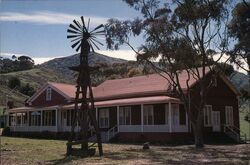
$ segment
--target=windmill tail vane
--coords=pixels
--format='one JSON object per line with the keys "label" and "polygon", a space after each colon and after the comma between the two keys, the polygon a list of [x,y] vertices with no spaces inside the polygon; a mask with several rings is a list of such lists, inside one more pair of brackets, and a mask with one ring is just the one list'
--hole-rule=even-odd
{"label": "windmill tail vane", "polygon": [[[94,113],[95,108],[90,76],[90,69],[88,63],[88,56],[90,51],[94,52],[94,48],[97,48],[99,51],[99,45],[103,46],[103,44],[97,40],[97,36],[101,35],[105,35],[105,30],[101,29],[105,26],[102,24],[98,26],[91,31],[89,30],[90,24],[90,20],[89,18],[86,26],[83,16],[81,16],[80,21],[74,20],[72,24],[69,25],[67,38],[71,40],[72,45],[70,46],[78,52],[80,51],[80,65],[78,66],[69,67],[69,69],[79,72],[78,74],[77,81],[75,101],[75,108],[73,112],[73,117],[71,125],[71,133],[67,145],[67,155],[73,155],[77,149],[72,148],[73,145],[81,144],[81,149],[77,151],[80,152],[81,156],[90,156],[91,146],[98,142],[99,155],[102,156],[103,154],[101,137],[97,123]],[[89,146],[89,136],[88,134],[90,129],[90,125],[94,126],[94,131],[96,134],[96,142]],[[80,127],[80,132],[75,132],[75,129],[78,122]],[[82,104],[79,106],[78,104]]]}

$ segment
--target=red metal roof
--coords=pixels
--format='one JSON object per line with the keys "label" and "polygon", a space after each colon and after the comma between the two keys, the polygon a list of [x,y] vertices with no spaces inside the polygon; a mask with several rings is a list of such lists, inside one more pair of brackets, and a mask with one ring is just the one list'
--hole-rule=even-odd
{"label": "red metal roof", "polygon": [[76,89],[75,85],[66,84],[62,83],[48,82],[48,84],[52,85],[54,87],[65,94],[69,97],[71,98],[75,98],[75,95]]}
{"label": "red metal roof", "polygon": [[95,106],[98,107],[102,107],[115,106],[113,105],[120,106],[130,105],[143,104],[148,104],[165,103],[169,102],[176,103],[180,103],[180,101],[179,99],[166,96],[153,96],[151,97],[142,97],[136,98],[118,99],[114,100],[102,101],[95,102]]}
{"label": "red metal roof", "polygon": [[[166,96],[153,96],[149,97],[145,97],[133,98],[119,99],[103,101],[96,101],[95,103],[95,107],[103,107],[120,106],[133,105],[144,104],[148,104],[165,103],[169,103],[167,102],[176,103],[180,103],[181,101],[177,98],[170,97]],[[72,104],[68,105],[62,106],[62,109],[74,109],[74,104]]]}
{"label": "red metal roof", "polygon": [[[98,86],[93,90],[95,100],[99,100],[121,98],[132,97],[156,95],[167,93],[167,91],[170,87],[169,83],[165,78],[158,74],[152,74],[150,75],[133,77],[131,78],[118,79],[112,80],[108,80]],[[181,71],[179,77],[179,81],[181,86],[184,90],[187,88],[186,81],[188,78],[188,73],[185,71]],[[190,76],[189,85],[192,86],[196,81],[195,76]],[[206,68],[206,73],[208,73],[210,68]],[[201,72],[201,67],[199,70],[200,74]]]}

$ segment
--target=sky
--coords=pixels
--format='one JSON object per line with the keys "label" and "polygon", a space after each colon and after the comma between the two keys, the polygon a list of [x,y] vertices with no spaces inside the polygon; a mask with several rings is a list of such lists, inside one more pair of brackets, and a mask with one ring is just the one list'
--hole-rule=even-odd
{"label": "sky", "polygon": [[[86,19],[90,18],[90,30],[100,24],[105,24],[109,18],[117,18],[123,20],[134,18],[139,15],[136,11],[120,0],[0,0],[0,48],[2,56],[25,55],[32,57],[35,61],[36,64],[58,57],[70,56],[76,53],[71,47],[70,40],[66,39],[68,26],[75,19],[79,19],[82,15]],[[128,47],[124,46],[118,51],[108,51],[105,45],[97,52],[114,57],[130,60],[135,60],[135,53]],[[136,47],[139,47],[142,42],[142,38],[131,40],[131,44]],[[105,44],[104,36],[98,40]]]}
{"label": "sky", "polygon": [[[69,56],[77,53],[71,47],[71,42],[66,38],[68,26],[75,19],[80,19],[80,16],[84,16],[86,21],[86,19],[90,18],[90,29],[92,29],[100,24],[105,24],[109,18],[116,18],[121,20],[132,19],[139,16],[139,12],[129,7],[126,3],[121,0],[0,0],[0,55],[4,57],[10,57],[15,54],[17,56],[26,55],[34,59],[35,63],[39,64],[54,58]],[[127,46],[121,47],[119,51],[111,51],[106,49],[106,45],[99,47],[102,49],[96,52],[113,57],[129,60],[136,60],[135,53]],[[143,42],[143,37],[129,39],[133,48],[138,48]],[[105,44],[104,36],[98,40]]]}

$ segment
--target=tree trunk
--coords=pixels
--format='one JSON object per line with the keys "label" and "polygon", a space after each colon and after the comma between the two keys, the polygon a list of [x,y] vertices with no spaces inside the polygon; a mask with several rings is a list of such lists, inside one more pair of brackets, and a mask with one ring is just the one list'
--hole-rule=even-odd
{"label": "tree trunk", "polygon": [[194,136],[195,140],[195,144],[196,148],[203,148],[204,146],[204,142],[202,128],[202,123],[197,121],[195,124],[192,124],[193,128]]}

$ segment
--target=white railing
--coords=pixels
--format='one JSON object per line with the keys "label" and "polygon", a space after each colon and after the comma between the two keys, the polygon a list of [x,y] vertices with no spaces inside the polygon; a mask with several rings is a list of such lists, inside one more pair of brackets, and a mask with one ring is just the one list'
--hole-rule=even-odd
{"label": "white railing", "polygon": [[107,141],[108,141],[115,136],[118,132],[118,129],[116,124],[114,127],[110,128],[107,132]]}
{"label": "white railing", "polygon": [[[240,129],[234,126],[224,125],[224,132],[229,136],[235,140],[239,143],[242,142],[240,141],[246,142],[247,138],[246,140],[246,134],[241,131],[240,130]],[[230,133],[227,131],[228,129],[230,132]],[[242,137],[241,135],[242,133]],[[235,131],[236,130],[238,131]]]}

